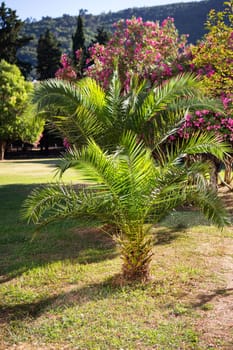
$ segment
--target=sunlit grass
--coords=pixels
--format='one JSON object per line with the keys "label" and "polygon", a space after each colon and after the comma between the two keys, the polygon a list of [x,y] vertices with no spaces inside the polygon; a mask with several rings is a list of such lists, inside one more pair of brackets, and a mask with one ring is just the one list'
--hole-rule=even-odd
{"label": "sunlit grass", "polygon": [[[53,182],[58,180],[58,176],[56,176],[56,165],[60,163],[58,157],[53,159],[40,159],[20,160],[14,161],[8,160],[0,163],[0,185],[19,184],[29,184],[44,183]],[[74,169],[69,169],[64,175],[63,180],[66,182],[76,182],[80,180],[78,173]]]}

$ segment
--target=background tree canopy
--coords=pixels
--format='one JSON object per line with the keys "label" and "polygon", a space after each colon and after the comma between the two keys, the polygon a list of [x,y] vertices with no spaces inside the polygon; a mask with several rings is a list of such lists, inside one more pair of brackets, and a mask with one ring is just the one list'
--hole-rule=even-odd
{"label": "background tree canopy", "polygon": [[28,44],[33,37],[32,36],[22,35],[22,31],[24,24],[18,17],[16,14],[16,11],[6,7],[4,2],[2,2],[0,8],[0,60],[3,59],[12,64],[18,64],[22,71],[22,72],[26,72],[30,65],[23,61],[17,57],[17,51],[24,46]]}
{"label": "background tree canopy", "polygon": [[33,89],[33,84],[25,80],[17,66],[9,64],[5,60],[1,60],[0,63],[0,136],[0,160],[4,159],[4,153],[8,142],[18,139],[21,139],[25,141],[32,142],[36,141],[38,137],[41,133],[43,128],[43,121],[34,119],[34,115],[31,111],[26,109],[29,107],[29,95]]}

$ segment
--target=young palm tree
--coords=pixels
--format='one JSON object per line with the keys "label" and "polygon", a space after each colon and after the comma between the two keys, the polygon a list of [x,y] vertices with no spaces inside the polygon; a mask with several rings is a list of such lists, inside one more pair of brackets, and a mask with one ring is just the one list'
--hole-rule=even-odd
{"label": "young palm tree", "polygon": [[208,135],[198,135],[178,144],[173,148],[163,150],[159,165],[155,162],[150,149],[131,132],[126,132],[120,139],[118,148],[114,153],[108,153],[100,148],[94,140],[89,140],[86,146],[79,150],[74,147],[65,154],[59,169],[61,176],[68,168],[74,168],[88,174],[89,179],[92,174],[95,184],[76,190],[63,184],[51,185],[47,187],[35,189],[25,202],[23,214],[25,218],[37,224],[47,224],[53,221],[68,218],[97,218],[103,223],[113,224],[116,229],[113,237],[119,245],[123,262],[122,269],[123,277],[127,280],[148,280],[150,273],[150,263],[152,258],[153,238],[151,234],[149,224],[157,224],[175,207],[190,201],[198,206],[208,219],[221,227],[227,223],[227,217],[224,209],[216,194],[208,190],[205,179],[208,168],[208,164],[195,163],[187,168],[185,164],[181,161],[184,154],[193,154],[203,152],[209,152],[221,159],[227,148],[225,144],[220,145],[214,136]]}

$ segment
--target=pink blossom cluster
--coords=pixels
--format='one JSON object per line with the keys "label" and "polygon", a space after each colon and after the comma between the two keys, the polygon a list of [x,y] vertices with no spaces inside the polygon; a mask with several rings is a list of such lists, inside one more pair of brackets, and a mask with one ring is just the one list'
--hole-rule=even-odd
{"label": "pink blossom cluster", "polygon": [[65,80],[72,81],[76,79],[77,77],[77,75],[74,69],[71,64],[71,60],[69,58],[67,54],[62,54],[60,64],[61,62],[61,68],[59,68],[55,75],[56,78]]}
{"label": "pink blossom cluster", "polygon": [[126,91],[129,89],[129,83],[131,75],[135,73],[141,77],[149,80],[153,83],[160,83],[165,79],[185,70],[188,64],[187,59],[189,52],[187,45],[187,36],[183,35],[179,36],[178,32],[174,24],[174,20],[170,18],[165,19],[162,23],[149,21],[143,22],[142,18],[134,18],[130,19],[122,20],[114,24],[115,31],[112,37],[105,46],[96,44],[89,49],[90,59],[94,64],[88,67],[86,74],[98,80],[104,87],[108,86],[113,70],[117,63],[120,78]]}
{"label": "pink blossom cluster", "polygon": [[174,140],[177,136],[183,138],[189,138],[191,134],[195,131],[202,130],[210,131],[220,135],[221,139],[233,142],[233,120],[232,116],[224,115],[220,113],[214,113],[213,111],[205,110],[199,110],[192,114],[187,114],[185,118],[185,122],[178,131],[176,135],[171,135],[169,140]]}
{"label": "pink blossom cluster", "polygon": [[[206,76],[209,78],[213,75],[215,74],[215,70],[213,66],[210,64],[206,64],[204,67],[200,68],[197,69],[197,74],[201,76],[205,75]],[[195,68],[193,65],[193,69],[195,72]]]}

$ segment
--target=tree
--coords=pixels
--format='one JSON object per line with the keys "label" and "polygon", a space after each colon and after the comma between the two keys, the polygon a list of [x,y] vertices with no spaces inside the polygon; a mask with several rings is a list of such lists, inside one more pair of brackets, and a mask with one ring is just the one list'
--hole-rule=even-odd
{"label": "tree", "polygon": [[[206,23],[206,27],[208,31],[201,42],[192,48],[192,56],[193,54],[192,64],[195,71],[202,77],[202,81],[205,91],[213,96],[221,97],[225,108],[225,115],[219,115],[209,113],[205,113],[206,128],[213,129],[224,139],[225,139],[233,145],[233,94],[232,92],[233,78],[232,74],[233,70],[233,0],[224,2],[225,7],[222,11],[216,12],[215,10],[211,10]],[[232,180],[232,168],[233,156],[231,155],[224,160],[225,166],[225,183],[229,185]],[[198,124],[200,119],[200,115],[192,117],[192,122]],[[205,123],[201,123],[203,128]]]}
{"label": "tree", "polygon": [[200,163],[188,167],[180,164],[180,158],[183,153],[210,152],[221,157],[226,148],[220,145],[216,139],[207,135],[190,138],[187,142],[183,142],[173,150],[166,154],[166,159],[161,166],[155,164],[151,151],[146,148],[143,142],[138,142],[137,137],[128,132],[121,137],[119,147],[115,153],[107,154],[93,141],[89,141],[87,147],[79,151],[75,149],[70,150],[64,158],[60,166],[61,175],[70,167],[88,172],[88,178],[93,177],[96,184],[77,191],[62,184],[37,189],[33,191],[24,204],[24,217],[37,224],[47,224],[57,220],[71,218],[97,218],[104,224],[109,224],[115,228],[113,237],[119,245],[123,263],[122,268],[123,278],[128,281],[140,280],[144,281],[150,279],[150,263],[152,258],[154,241],[150,228],[152,224],[157,224],[173,209],[177,206],[191,201],[198,205],[207,218],[221,227],[228,222],[225,211],[215,192],[209,191],[205,186],[205,172],[208,167]]}
{"label": "tree", "polygon": [[[60,66],[60,61],[61,53],[60,44],[56,38],[51,31],[47,29],[44,34],[40,35],[37,48],[37,74],[39,80],[43,80],[55,77],[55,74],[58,70]],[[54,138],[53,134],[49,132],[49,128],[46,123],[45,126],[42,137],[40,141],[40,145],[41,149],[45,148],[45,152],[48,152],[48,146],[54,142]],[[61,140],[58,141],[61,143]]]}
{"label": "tree", "polygon": [[[133,18],[132,19],[122,20],[115,24],[114,33],[110,39],[103,45],[98,42],[90,46],[86,55],[83,48],[74,51],[76,60],[78,67],[81,66],[86,75],[99,81],[104,88],[108,87],[114,70],[118,68],[121,81],[124,90],[128,89],[131,76],[137,73],[141,80],[146,79],[153,84],[155,83],[159,84],[163,81],[188,69],[190,70],[188,60],[190,52],[187,46],[187,35],[180,36],[174,24],[174,20],[170,18],[165,19],[162,23],[149,21],[143,22],[142,18]],[[70,67],[60,71],[62,78],[66,78],[66,69],[69,73],[77,67]],[[100,27],[100,31],[97,36],[104,34]],[[100,40],[107,38],[99,37]]]}
{"label": "tree", "polygon": [[195,69],[203,77],[203,84],[207,92],[212,94],[214,96],[232,96],[232,83],[233,79],[232,75],[233,67],[233,0],[231,0],[224,3],[225,7],[222,11],[216,12],[215,10],[211,10],[206,23],[207,33],[202,40],[197,45],[192,47],[192,54],[193,56],[192,63]]}
{"label": "tree", "polygon": [[86,55],[85,38],[83,26],[83,20],[81,15],[79,14],[77,18],[77,22],[76,29],[75,33],[72,36],[72,58],[73,64],[76,70],[79,77],[81,77],[85,66]]}
{"label": "tree", "polygon": [[16,65],[12,65],[1,59],[0,64],[0,160],[3,160],[6,147],[9,142],[17,139],[21,139],[24,141],[32,142],[36,141],[38,137],[41,133],[43,128],[43,121],[34,118],[33,112],[29,110],[27,114],[27,108],[29,108],[29,94],[31,94],[33,89],[32,83],[26,82],[19,69]]}
{"label": "tree", "polygon": [[40,36],[38,43],[37,50],[37,69],[38,79],[41,80],[52,78],[54,78],[56,72],[60,66],[60,62],[61,52],[60,45],[57,40],[55,36],[48,30],[46,30],[46,32]]}
{"label": "tree", "polygon": [[[149,278],[149,269],[152,256],[153,240],[148,224],[157,223],[175,207],[191,201],[200,207],[206,217],[221,226],[228,222],[226,214],[215,192],[211,192],[207,184],[207,175],[209,164],[197,163],[189,165],[182,161],[184,154],[209,153],[221,159],[228,148],[225,144],[221,144],[214,135],[195,135],[187,140],[179,141],[171,147],[165,146],[163,141],[175,132],[174,125],[182,120],[183,114],[188,105],[192,110],[192,103],[196,106],[206,103],[213,106],[213,101],[199,101],[197,92],[198,82],[190,75],[174,78],[161,86],[149,90],[146,81],[139,83],[136,77],[131,83],[132,91],[122,97],[120,80],[116,71],[107,93],[93,80],[89,78],[84,79],[75,84],[54,80],[41,83],[35,93],[34,99],[42,112],[45,108],[53,116],[56,109],[60,112],[52,119],[75,146],[69,145],[69,149],[60,166],[60,175],[71,167],[82,171],[95,181],[95,185],[77,191],[61,184],[35,190],[26,201],[24,207],[24,217],[36,224],[47,224],[55,220],[68,218],[91,217],[98,218],[103,224],[107,223],[115,228],[114,238],[119,244],[123,261],[122,274],[126,280],[145,280]],[[103,144],[103,150],[97,143]]]}
{"label": "tree", "polygon": [[16,11],[6,7],[4,2],[2,2],[0,8],[0,60],[3,59],[12,64],[20,63],[17,58],[17,51],[22,47],[28,44],[32,37],[20,36],[20,32],[24,24],[18,17],[16,14]]}

